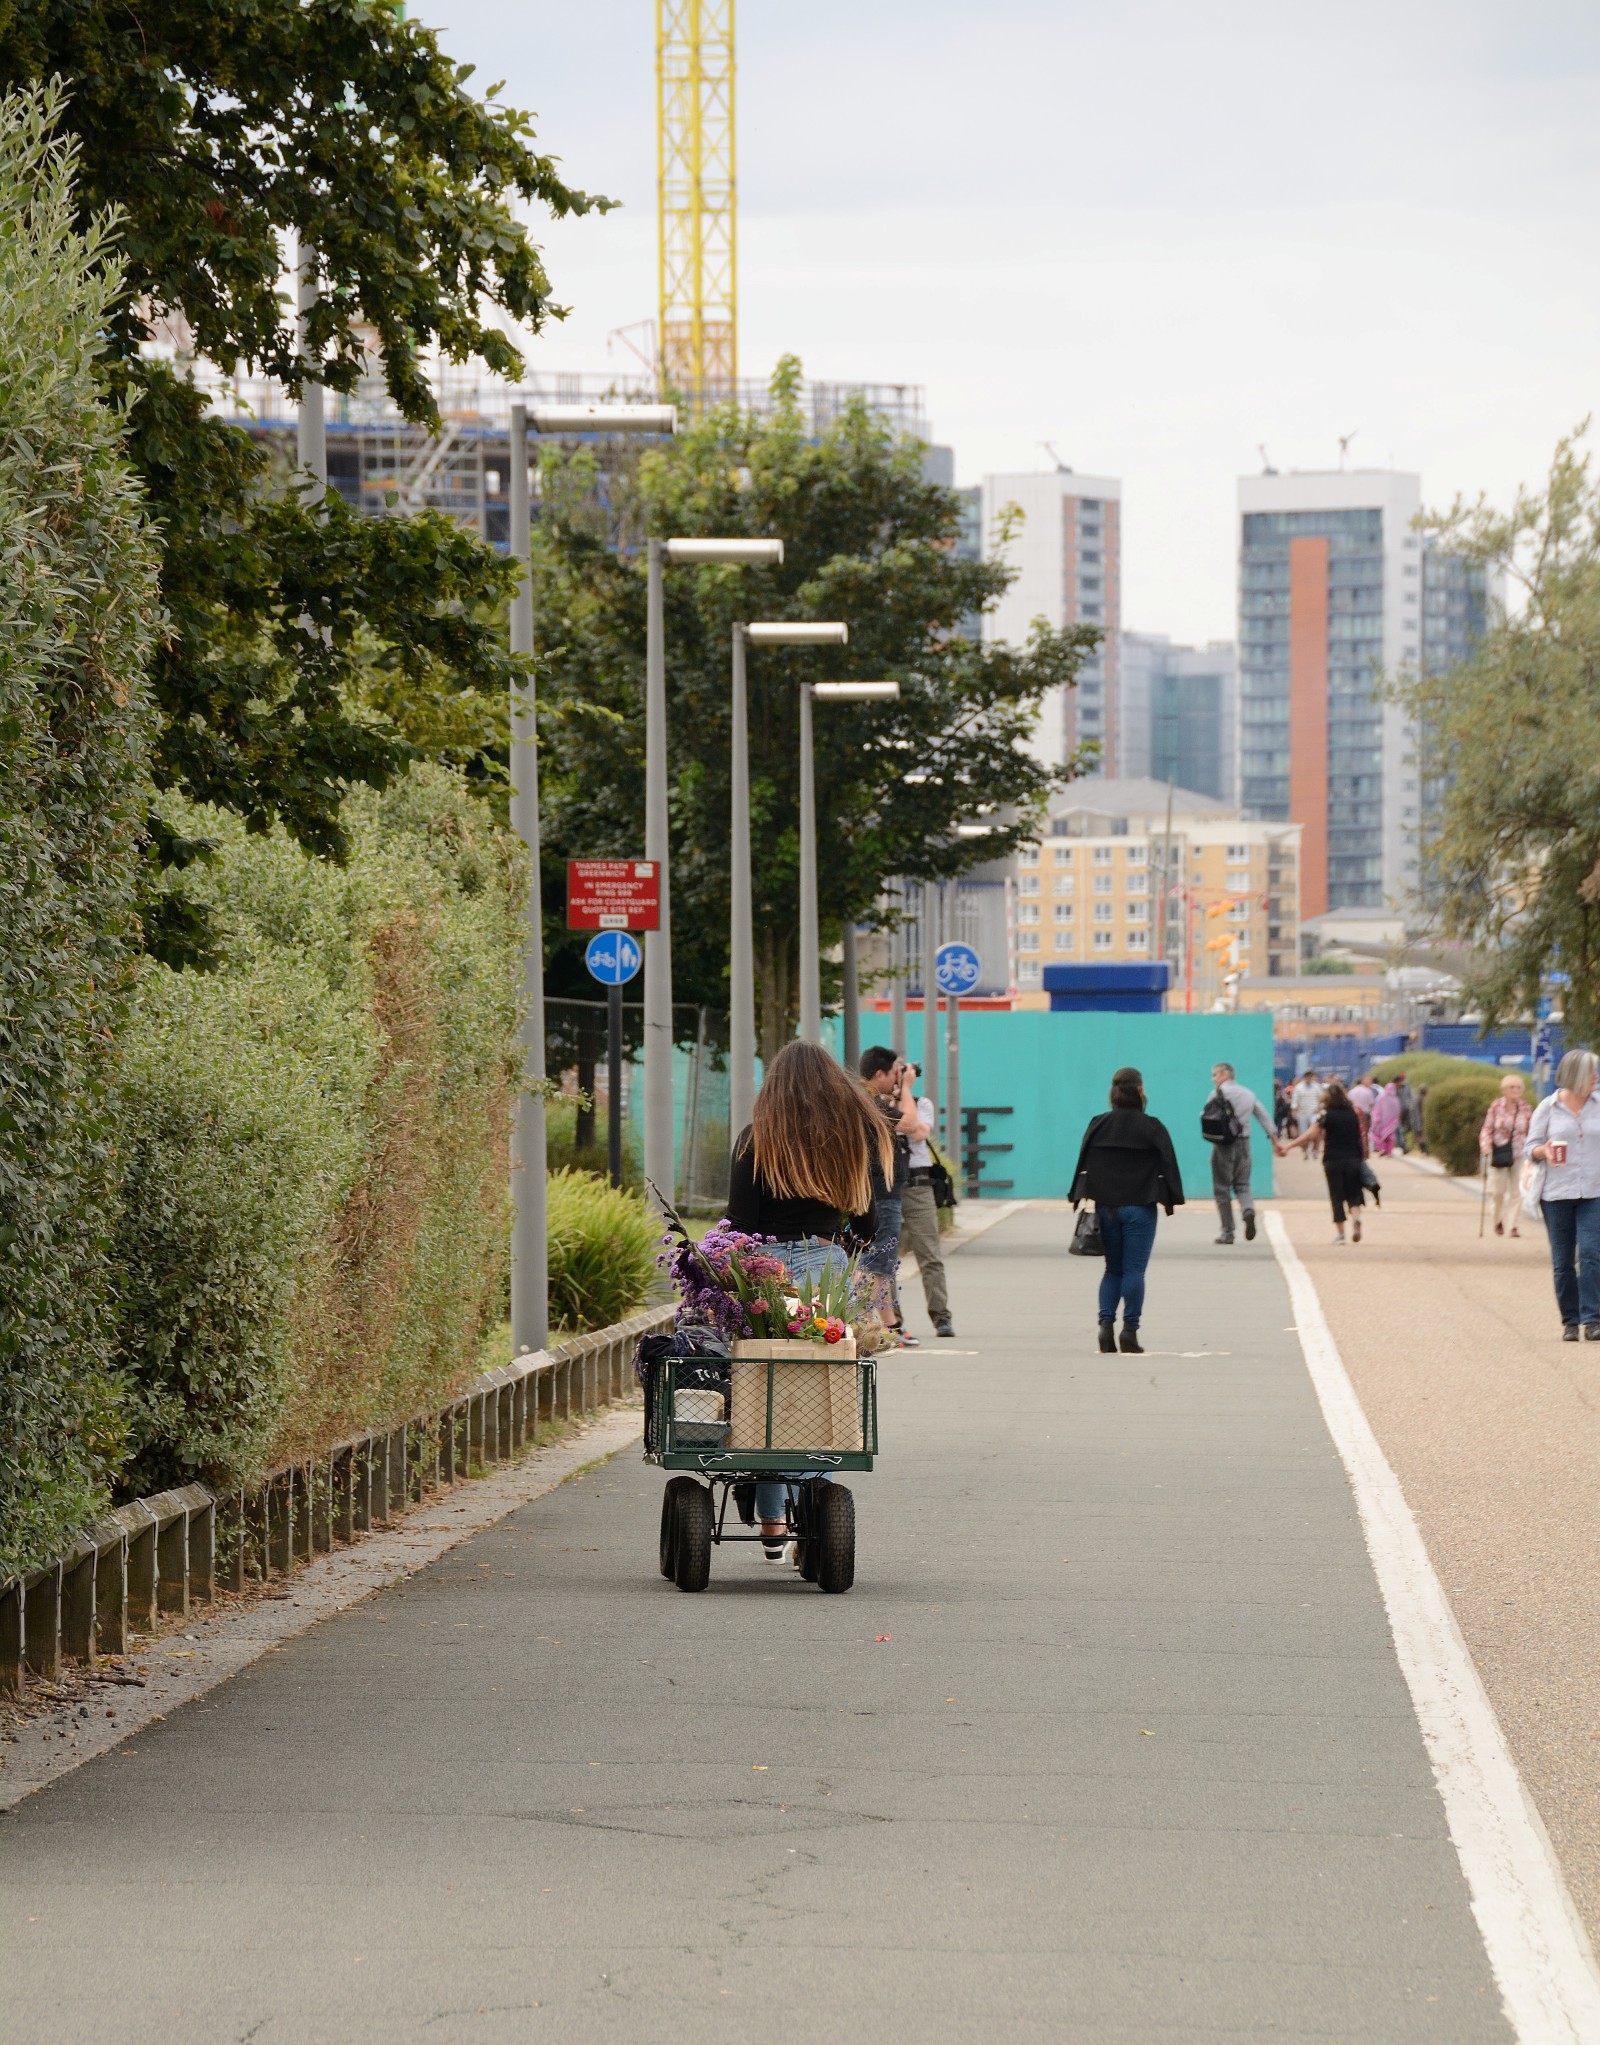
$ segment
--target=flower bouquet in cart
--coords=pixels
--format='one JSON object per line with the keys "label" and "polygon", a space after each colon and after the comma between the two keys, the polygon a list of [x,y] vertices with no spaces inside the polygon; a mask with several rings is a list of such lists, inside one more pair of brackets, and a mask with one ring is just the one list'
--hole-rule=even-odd
{"label": "flower bouquet in cart", "polygon": [[720,1222],[696,1244],[675,1211],[662,1201],[668,1229],[662,1263],[670,1272],[680,1296],[679,1324],[715,1327],[737,1345],[752,1341],[813,1343],[847,1356],[870,1354],[890,1340],[881,1315],[871,1303],[858,1256],[813,1276],[795,1278],[770,1246],[777,1239],[748,1235]]}

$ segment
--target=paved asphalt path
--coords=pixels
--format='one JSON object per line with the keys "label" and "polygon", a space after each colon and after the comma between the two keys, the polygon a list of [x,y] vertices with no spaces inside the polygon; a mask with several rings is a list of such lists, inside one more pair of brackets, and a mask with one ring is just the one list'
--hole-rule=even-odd
{"label": "paved asphalt path", "polygon": [[1300,1361],[1283,1284],[1265,1244],[1213,1250],[1204,1208],[1162,1226],[1142,1358],[1101,1358],[1092,1348],[1094,1267],[1064,1258],[1065,1214],[1034,1207],[1000,1224],[951,1263],[959,1338],[884,1366],[881,1468],[857,1482],[861,1563],[854,1593],[830,1599],[740,1548],[718,1555],[707,1594],[680,1595],[655,1570],[660,1475],[625,1454],[507,1519],[400,1586],[294,1640],[229,1684],[18,1807],[0,1826],[0,2038],[172,2045],[741,2039],[1167,2041],[1504,2041],[1506,2031],[1341,1472]]}

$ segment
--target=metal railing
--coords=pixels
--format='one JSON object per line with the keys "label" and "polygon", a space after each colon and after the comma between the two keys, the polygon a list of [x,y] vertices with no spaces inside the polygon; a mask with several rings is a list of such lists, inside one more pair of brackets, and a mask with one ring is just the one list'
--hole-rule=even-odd
{"label": "metal railing", "polygon": [[195,1483],[123,1506],[85,1530],[69,1552],[38,1570],[0,1584],[0,1694],[19,1694],[28,1676],[53,1681],[64,1660],[92,1665],[97,1656],[127,1653],[130,1634],[153,1632],[163,1614],[179,1619],[221,1590],[237,1592],[355,1540],[425,1496],[517,1454],[536,1440],[539,1429],[618,1401],[632,1389],[631,1365],[638,1338],[669,1326],[676,1308],[666,1304],[481,1375],[446,1405],[388,1429],[366,1433],[320,1456],[276,1470],[256,1485],[220,1494]]}

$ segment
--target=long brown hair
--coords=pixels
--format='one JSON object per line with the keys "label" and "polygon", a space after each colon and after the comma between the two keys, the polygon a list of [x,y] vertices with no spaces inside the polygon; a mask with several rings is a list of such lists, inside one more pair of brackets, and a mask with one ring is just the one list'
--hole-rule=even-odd
{"label": "long brown hair", "polygon": [[1341,1081],[1335,1078],[1329,1080],[1324,1092],[1323,1107],[1346,1107],[1351,1105],[1347,1090]]}
{"label": "long brown hair", "polygon": [[893,1174],[893,1145],[887,1121],[861,1083],[847,1074],[827,1051],[809,1042],[793,1041],[784,1046],[767,1069],[752,1114],[753,1165],[757,1176],[780,1198],[816,1200],[850,1214],[865,1213],[872,1205],[871,1164],[875,1157],[887,1179]]}

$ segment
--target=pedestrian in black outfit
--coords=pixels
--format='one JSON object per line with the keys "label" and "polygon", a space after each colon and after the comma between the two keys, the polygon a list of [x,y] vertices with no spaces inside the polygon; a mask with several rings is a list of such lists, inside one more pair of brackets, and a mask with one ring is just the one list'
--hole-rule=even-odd
{"label": "pedestrian in black outfit", "polygon": [[1145,1293],[1145,1274],[1155,1241],[1158,1205],[1169,1215],[1185,1200],[1171,1138],[1163,1123],[1147,1113],[1141,1073],[1135,1068],[1122,1068],[1113,1075],[1110,1093],[1111,1110],[1092,1119],[1085,1132],[1070,1195],[1074,1207],[1087,1197],[1095,1201],[1107,1265],[1099,1289],[1098,1345],[1103,1353],[1118,1348],[1113,1324],[1119,1299],[1123,1308],[1120,1348],[1125,1353],[1143,1354],[1138,1333]]}
{"label": "pedestrian in black outfit", "polygon": [[1291,1149],[1306,1145],[1320,1134],[1325,1174],[1336,1227],[1335,1245],[1344,1245],[1347,1209],[1351,1224],[1351,1240],[1359,1244],[1363,1228],[1359,1210],[1366,1204],[1362,1172],[1368,1156],[1366,1126],[1340,1080],[1329,1080],[1314,1124],[1285,1147]]}

